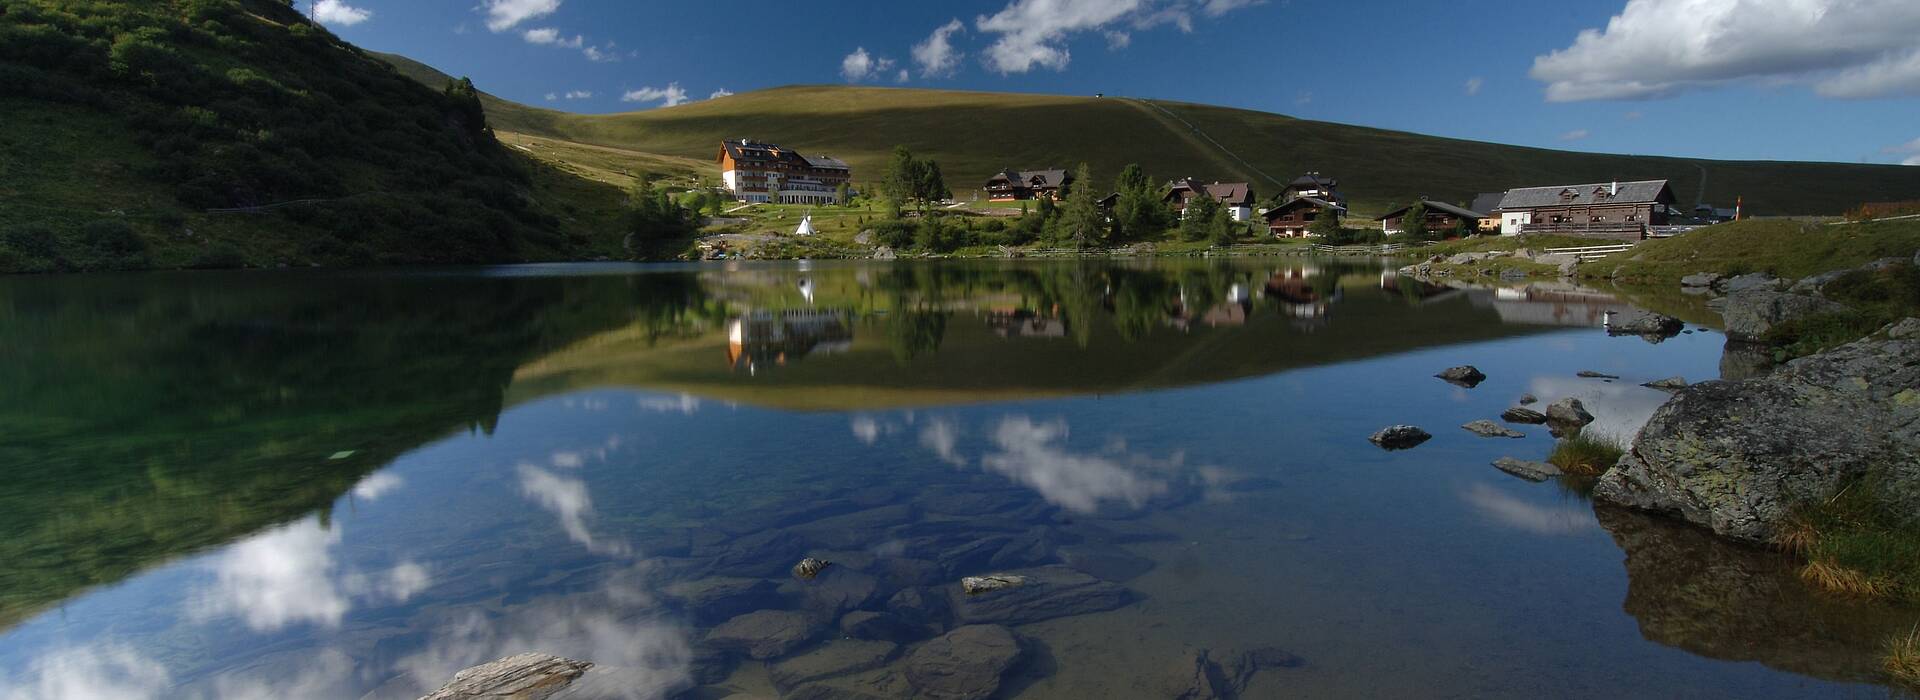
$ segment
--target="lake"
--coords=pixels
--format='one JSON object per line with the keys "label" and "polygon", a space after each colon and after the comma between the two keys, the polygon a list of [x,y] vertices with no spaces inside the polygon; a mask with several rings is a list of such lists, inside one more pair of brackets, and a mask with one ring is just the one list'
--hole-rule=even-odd
{"label": "lake", "polygon": [[[1783,556],[1722,543],[1678,522],[1593,505],[1575,484],[1525,482],[1489,466],[1500,456],[1542,460],[1555,444],[1541,425],[1517,439],[1475,437],[1457,426],[1498,415],[1523,395],[1581,398],[1603,433],[1629,437],[1668,396],[1639,383],[1679,374],[1693,381],[1762,370],[1700,325],[1670,338],[1610,337],[1602,324],[1632,302],[1605,292],[1559,285],[1453,289],[1397,276],[1390,261],[1244,260],[527,266],[425,271],[297,271],[0,278],[0,698],[416,698],[470,666],[529,650],[589,661],[628,697],[894,696],[916,688],[922,640],[963,624],[1004,624],[1022,641],[996,692],[1018,698],[1172,697],[1202,658],[1239,677],[1240,697],[1880,697],[1878,646],[1920,613],[1812,595]],[[1423,426],[1435,437],[1412,450],[1381,451],[1366,436],[1395,422]],[[958,592],[961,576],[1000,572],[1027,576],[1027,586],[974,597]],[[737,617],[792,610],[766,640],[740,641]],[[1479,366],[1489,379],[1470,389],[1431,376],[1459,363]],[[812,581],[788,573],[807,555],[834,562]]]}

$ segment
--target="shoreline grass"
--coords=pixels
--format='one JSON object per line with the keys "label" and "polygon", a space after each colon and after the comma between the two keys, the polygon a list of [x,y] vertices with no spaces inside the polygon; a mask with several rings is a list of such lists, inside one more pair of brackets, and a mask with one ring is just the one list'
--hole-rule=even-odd
{"label": "shoreline grass", "polygon": [[1546,460],[1571,476],[1597,478],[1609,469],[1626,453],[1626,443],[1617,437],[1589,431],[1583,431],[1559,442]]}
{"label": "shoreline grass", "polygon": [[1884,663],[1886,671],[1895,682],[1911,690],[1920,691],[1920,626],[1904,636],[1896,636],[1888,641]]}
{"label": "shoreline grass", "polygon": [[1849,484],[1830,499],[1801,508],[1790,525],[1775,537],[1775,545],[1806,559],[1799,576],[1814,588],[1845,597],[1880,600],[1909,604],[1920,603],[1920,518],[1896,511],[1880,493],[1879,478],[1871,476]]}

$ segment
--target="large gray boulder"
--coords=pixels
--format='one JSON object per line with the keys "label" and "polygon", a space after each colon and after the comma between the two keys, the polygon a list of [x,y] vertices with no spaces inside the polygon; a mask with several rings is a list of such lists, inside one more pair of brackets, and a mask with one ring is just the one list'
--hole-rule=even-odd
{"label": "large gray boulder", "polygon": [[1631,309],[1608,316],[1606,329],[1609,335],[1636,335],[1651,339],[1664,339],[1679,334],[1685,323],[1673,317],[1637,309]]}
{"label": "large gray boulder", "polygon": [[1791,362],[1767,376],[1747,380],[1702,382],[1681,390],[1654,414],[1621,461],[1601,478],[1594,493],[1597,500],[1676,515],[1727,537],[1758,542],[1770,542],[1798,506],[1834,495],[1843,486],[1871,473],[1881,476],[1880,496],[1900,512],[1920,512],[1920,319],[1908,319],[1872,337]]}
{"label": "large gray boulder", "polygon": [[1775,291],[1770,289],[1751,289],[1730,294],[1723,299],[1720,310],[1728,337],[1735,340],[1750,342],[1760,341],[1770,329],[1790,321],[1816,315],[1846,311],[1846,306],[1820,297]]}
{"label": "large gray boulder", "polygon": [[1784,282],[1767,273],[1751,273],[1732,277],[1721,281],[1715,286],[1722,292],[1729,295],[1758,290],[1778,291],[1786,287]]}

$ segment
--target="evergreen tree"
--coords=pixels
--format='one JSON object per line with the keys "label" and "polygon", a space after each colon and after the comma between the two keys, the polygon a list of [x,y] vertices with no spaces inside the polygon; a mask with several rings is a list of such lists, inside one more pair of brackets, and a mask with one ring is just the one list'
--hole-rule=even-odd
{"label": "evergreen tree", "polygon": [[893,149],[882,185],[885,197],[886,210],[890,218],[901,218],[906,203],[912,198],[921,178],[919,163],[904,145],[899,145]]}
{"label": "evergreen tree", "polygon": [[1119,239],[1134,240],[1150,238],[1163,232],[1173,220],[1172,214],[1165,205],[1162,194],[1149,177],[1138,165],[1128,165],[1116,180],[1115,188],[1118,198],[1113,211],[1115,226]]}
{"label": "evergreen tree", "polygon": [[1429,233],[1426,220],[1427,209],[1423,202],[1416,202],[1405,213],[1402,220],[1402,233],[1411,240],[1418,241],[1427,240]]}
{"label": "evergreen tree", "polygon": [[1232,244],[1236,238],[1236,222],[1232,221],[1231,215],[1225,207],[1216,206],[1210,217],[1207,229],[1207,239],[1215,245],[1222,246]]}
{"label": "evergreen tree", "polygon": [[837,185],[835,192],[835,199],[837,204],[841,206],[847,206],[850,202],[850,189],[847,183],[844,182]]}
{"label": "evergreen tree", "polygon": [[1320,209],[1315,219],[1309,226],[1309,233],[1328,241],[1338,238],[1340,234],[1339,216],[1337,211],[1329,207]]}
{"label": "evergreen tree", "polygon": [[1212,197],[1204,193],[1198,193],[1188,201],[1180,226],[1182,238],[1189,241],[1212,240],[1212,227],[1217,213],[1225,213],[1220,203]]}
{"label": "evergreen tree", "polygon": [[1082,162],[1076,171],[1076,180],[1089,185],[1072,188],[1060,212],[1057,239],[1072,242],[1075,247],[1084,248],[1099,241],[1099,230],[1103,222],[1091,183],[1088,165]]}

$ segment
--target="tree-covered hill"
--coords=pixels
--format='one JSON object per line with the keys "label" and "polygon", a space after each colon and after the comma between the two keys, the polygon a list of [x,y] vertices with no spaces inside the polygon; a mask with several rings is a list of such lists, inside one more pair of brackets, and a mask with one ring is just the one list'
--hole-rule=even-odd
{"label": "tree-covered hill", "polygon": [[566,209],[542,194],[541,172],[494,139],[472,84],[461,81],[428,88],[312,23],[283,0],[0,0],[0,254],[0,271],[304,264],[341,265],[515,261],[575,257],[617,246],[618,237],[567,236]]}

